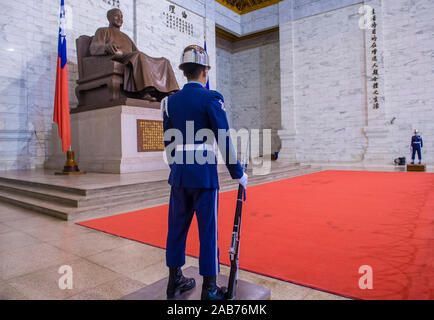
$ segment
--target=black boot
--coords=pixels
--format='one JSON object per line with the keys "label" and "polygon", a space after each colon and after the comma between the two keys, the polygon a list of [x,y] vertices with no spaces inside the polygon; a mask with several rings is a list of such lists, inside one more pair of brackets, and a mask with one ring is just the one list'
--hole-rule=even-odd
{"label": "black boot", "polygon": [[167,298],[169,299],[174,298],[174,297],[178,290],[181,294],[182,293],[189,290],[194,288],[196,283],[194,278],[185,278],[182,273],[182,271],[180,267],[176,268],[169,268],[169,279],[166,294],[167,292]]}
{"label": "black boot", "polygon": [[206,277],[205,275],[203,278],[202,292],[201,296],[201,300],[224,300],[225,298],[225,294],[226,288],[222,287],[223,288],[219,288],[216,283],[216,276]]}

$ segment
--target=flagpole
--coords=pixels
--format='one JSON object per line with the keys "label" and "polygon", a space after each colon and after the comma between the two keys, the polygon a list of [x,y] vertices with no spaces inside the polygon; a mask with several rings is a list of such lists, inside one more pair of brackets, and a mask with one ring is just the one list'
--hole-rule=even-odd
{"label": "flagpole", "polygon": [[55,172],[55,175],[70,175],[85,174],[85,172],[80,171],[75,160],[75,156],[71,144],[70,116],[67,71],[66,29],[66,20],[64,0],[61,0],[60,5],[60,18],[59,25],[58,48],[58,56],[56,76],[56,84],[54,108],[53,121],[56,122],[59,130],[59,134],[62,141],[62,151],[66,153],[66,162],[62,172]]}
{"label": "flagpole", "polygon": [[[206,41],[207,39],[206,37],[207,33],[207,28],[206,24],[207,16],[207,4],[205,0],[205,8],[204,25],[204,49],[206,53],[207,51]],[[210,89],[209,84],[209,79],[208,77],[206,84],[205,83],[205,88],[209,90]]]}
{"label": "flagpole", "polygon": [[207,10],[207,4],[205,0],[205,10],[204,25],[204,40],[206,43],[206,35],[207,33],[206,26]]}

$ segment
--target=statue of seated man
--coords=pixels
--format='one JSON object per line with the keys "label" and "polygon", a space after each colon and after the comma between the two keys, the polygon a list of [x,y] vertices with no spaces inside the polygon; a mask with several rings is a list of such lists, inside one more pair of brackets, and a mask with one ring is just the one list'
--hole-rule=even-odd
{"label": "statue of seated man", "polygon": [[102,55],[112,55],[112,59],[120,62],[126,65],[124,75],[123,90],[132,97],[145,99],[153,101],[160,101],[166,96],[178,91],[179,87],[172,67],[168,59],[164,58],[153,58],[139,51],[133,41],[124,33],[120,31],[123,21],[123,15],[120,9],[112,9],[107,12],[107,18],[110,24],[109,27],[99,28],[96,32],[90,46],[90,54],[95,56]]}

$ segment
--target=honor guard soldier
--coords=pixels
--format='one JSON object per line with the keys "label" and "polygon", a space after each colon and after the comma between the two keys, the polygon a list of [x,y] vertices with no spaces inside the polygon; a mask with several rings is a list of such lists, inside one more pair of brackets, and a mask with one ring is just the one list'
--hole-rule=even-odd
{"label": "honor guard soldier", "polygon": [[410,164],[414,164],[415,156],[415,155],[417,151],[419,162],[420,165],[421,163],[422,158],[421,151],[422,147],[423,149],[423,142],[422,138],[419,134],[419,132],[420,131],[416,130],[414,131],[414,135],[411,140],[412,154],[412,163]]}
{"label": "honor guard soldier", "polygon": [[[219,140],[219,131],[224,130],[227,134],[229,127],[223,97],[220,93],[204,88],[208,78],[210,67],[208,53],[201,47],[194,44],[185,48],[182,54],[180,68],[189,82],[180,91],[162,100],[161,105],[167,158],[171,169],[168,183],[171,185],[166,253],[166,263],[169,268],[169,279],[167,289],[167,298],[173,298],[178,291],[182,293],[195,287],[195,280],[191,278],[185,278],[182,273],[181,268],[185,263],[185,251],[187,234],[195,211],[198,225],[200,242],[199,265],[199,272],[203,279],[201,300],[224,300],[225,289],[217,286],[216,279],[219,272],[219,252],[217,238],[218,192],[219,188],[215,144],[206,137],[197,133],[204,130],[211,132],[220,149],[231,177],[246,187],[248,178],[236,158],[230,136],[226,135]],[[171,141],[174,136],[167,138],[173,130],[179,132],[183,139]],[[205,157],[207,161],[198,161],[198,152],[200,157]],[[202,136],[198,141],[194,139],[198,136]],[[170,146],[175,147],[169,152]],[[193,132],[189,132],[189,126]]]}

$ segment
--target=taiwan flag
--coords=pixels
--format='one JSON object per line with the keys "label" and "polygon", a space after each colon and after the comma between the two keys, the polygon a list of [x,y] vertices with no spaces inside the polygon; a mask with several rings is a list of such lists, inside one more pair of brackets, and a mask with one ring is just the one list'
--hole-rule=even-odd
{"label": "taiwan flag", "polygon": [[66,152],[70,146],[71,142],[70,122],[69,105],[67,70],[67,59],[66,36],[66,22],[65,15],[64,0],[61,0],[60,15],[60,22],[58,42],[58,56],[57,63],[56,86],[55,90],[54,113],[53,120],[58,126],[59,135],[62,141],[62,151]]}

